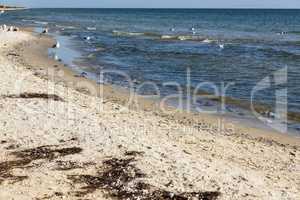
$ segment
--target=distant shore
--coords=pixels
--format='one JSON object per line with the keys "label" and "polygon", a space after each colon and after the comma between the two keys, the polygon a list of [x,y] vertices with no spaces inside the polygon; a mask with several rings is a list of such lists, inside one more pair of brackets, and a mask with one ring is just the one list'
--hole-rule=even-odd
{"label": "distant shore", "polygon": [[21,7],[7,6],[2,5],[1,7],[0,5],[0,11],[10,11],[21,10],[25,10],[26,8],[25,7]]}

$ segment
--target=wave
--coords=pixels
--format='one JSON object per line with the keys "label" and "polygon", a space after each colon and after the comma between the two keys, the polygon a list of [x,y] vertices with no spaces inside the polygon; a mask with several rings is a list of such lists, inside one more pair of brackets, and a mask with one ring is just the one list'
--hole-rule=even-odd
{"label": "wave", "polygon": [[189,41],[199,41],[205,43],[213,43],[218,41],[210,39],[209,39],[205,37],[197,35],[162,35],[157,33],[151,32],[130,32],[118,31],[114,30],[113,32],[112,30],[113,35],[120,36],[133,36],[131,37],[138,36],[144,36],[151,37],[163,40],[170,40]]}
{"label": "wave", "polygon": [[137,32],[131,32],[117,31],[116,30],[112,31],[113,34],[119,36],[141,36],[145,35],[145,33]]}
{"label": "wave", "polygon": [[76,29],[76,27],[72,26],[68,26],[58,25],[54,25],[58,28],[65,29]]}
{"label": "wave", "polygon": [[34,22],[34,20],[23,19],[20,21],[27,22]]}
{"label": "wave", "polygon": [[131,32],[119,31],[116,30],[112,31],[113,34],[117,36],[142,36],[153,37],[157,37],[155,38],[161,37],[161,35],[157,33],[151,32]]}
{"label": "wave", "polygon": [[48,25],[48,22],[40,21],[33,21],[33,23],[38,24],[44,25]]}
{"label": "wave", "polygon": [[171,40],[188,41],[195,41],[205,43],[215,43],[218,41],[216,40],[210,39],[202,36],[196,35],[162,35],[160,38],[160,39],[165,40]]}
{"label": "wave", "polygon": [[199,36],[183,35],[163,35],[162,34],[161,39],[172,40],[178,40],[183,41],[188,40],[199,41],[203,41],[206,39],[204,38]]}
{"label": "wave", "polygon": [[91,31],[96,31],[98,29],[95,27],[86,27],[86,30]]}

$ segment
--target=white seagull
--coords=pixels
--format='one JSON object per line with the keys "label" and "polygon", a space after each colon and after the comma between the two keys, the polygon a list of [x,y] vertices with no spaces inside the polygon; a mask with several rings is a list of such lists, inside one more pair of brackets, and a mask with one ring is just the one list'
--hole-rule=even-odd
{"label": "white seagull", "polygon": [[53,48],[60,48],[60,43],[57,41],[55,45],[53,45]]}

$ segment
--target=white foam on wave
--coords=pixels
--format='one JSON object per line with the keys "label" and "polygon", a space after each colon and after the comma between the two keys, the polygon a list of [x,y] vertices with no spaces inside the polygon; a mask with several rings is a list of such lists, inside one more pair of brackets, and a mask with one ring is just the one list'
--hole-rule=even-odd
{"label": "white foam on wave", "polygon": [[58,25],[54,25],[58,28],[65,29],[76,29],[76,27],[72,26],[66,26]]}
{"label": "white foam on wave", "polygon": [[48,22],[38,21],[33,21],[35,24],[48,25]]}
{"label": "white foam on wave", "polygon": [[111,32],[115,35],[120,36],[140,36],[144,35],[144,33],[136,32],[127,32],[114,30]]}
{"label": "white foam on wave", "polygon": [[213,41],[214,40],[206,39],[201,42],[206,43],[212,43]]}
{"label": "white foam on wave", "polygon": [[98,29],[95,27],[86,27],[87,30],[92,31],[96,31]]}

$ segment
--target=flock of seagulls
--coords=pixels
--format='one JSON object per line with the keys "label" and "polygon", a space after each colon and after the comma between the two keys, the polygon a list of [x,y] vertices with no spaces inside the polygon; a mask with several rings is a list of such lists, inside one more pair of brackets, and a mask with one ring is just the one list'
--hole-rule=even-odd
{"label": "flock of seagulls", "polygon": [[10,26],[8,28],[8,26],[4,24],[5,25],[0,26],[0,31],[10,32],[14,32],[19,31],[19,28],[18,27]]}

